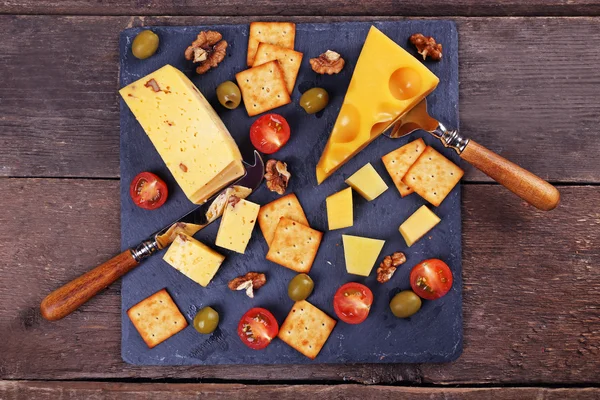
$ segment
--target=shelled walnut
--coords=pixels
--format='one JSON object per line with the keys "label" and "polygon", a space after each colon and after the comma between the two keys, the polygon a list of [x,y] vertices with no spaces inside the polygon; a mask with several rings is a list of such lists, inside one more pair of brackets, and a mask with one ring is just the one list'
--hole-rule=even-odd
{"label": "shelled walnut", "polygon": [[391,279],[397,268],[397,267],[406,262],[406,257],[404,253],[400,252],[395,252],[390,256],[386,256],[379,266],[377,270],[377,278],[378,282],[382,283],[386,283]]}
{"label": "shelled walnut", "polygon": [[420,33],[416,33],[410,36],[410,41],[417,49],[418,53],[422,55],[424,60],[429,56],[433,60],[437,61],[441,60],[442,56],[442,45],[436,42],[434,38],[430,36],[425,36]]}
{"label": "shelled walnut", "polygon": [[330,75],[339,73],[343,68],[345,64],[344,60],[339,53],[329,50],[325,51],[327,52],[321,54],[319,57],[310,59],[309,61],[314,72],[321,74],[328,74]]}
{"label": "shelled walnut", "polygon": [[265,175],[266,183],[268,189],[281,195],[283,195],[287,188],[289,180],[291,176],[287,169],[287,163],[273,159],[272,159],[267,162],[265,169],[266,171]]}
{"label": "shelled walnut", "polygon": [[266,278],[265,274],[261,273],[253,272],[248,272],[246,275],[238,277],[232,280],[228,283],[228,287],[232,290],[245,290],[248,297],[253,298],[254,296],[254,290],[257,290],[261,287],[266,283]]}
{"label": "shelled walnut", "polygon": [[196,69],[197,74],[203,74],[212,68],[215,68],[225,57],[228,44],[225,40],[222,40],[222,36],[219,32],[213,31],[201,31],[198,35],[196,40],[186,49],[184,55],[186,59],[199,64]]}

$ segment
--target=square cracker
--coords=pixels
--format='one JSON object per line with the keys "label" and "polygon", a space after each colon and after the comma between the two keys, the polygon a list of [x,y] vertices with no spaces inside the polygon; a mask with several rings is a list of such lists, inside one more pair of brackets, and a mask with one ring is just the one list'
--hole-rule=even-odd
{"label": "square cracker", "polygon": [[319,248],[322,237],[322,233],[307,226],[286,218],[281,218],[274,235],[269,251],[266,256],[267,260],[274,262],[299,273],[309,273]]}
{"label": "square cracker", "polygon": [[242,95],[245,107],[249,116],[254,116],[264,112],[290,103],[291,99],[288,93],[283,73],[278,61],[274,60],[266,63],[243,71],[236,74],[236,79]]}
{"label": "square cracker", "polygon": [[415,192],[435,206],[439,206],[445,198],[460,180],[464,173],[463,170],[434,149],[428,146],[415,163],[411,166],[401,181],[411,187]]}
{"label": "square cracker", "polygon": [[402,197],[404,197],[414,192],[414,190],[401,181],[408,170],[425,150],[426,145],[423,139],[419,138],[381,157],[385,167]]}
{"label": "square cracker", "polygon": [[154,347],[187,327],[188,323],[166,290],[162,289],[130,308],[127,313],[133,324],[149,348]]}
{"label": "square cracker", "polygon": [[258,47],[255,59],[253,65],[255,67],[270,61],[276,60],[278,61],[283,72],[284,78],[289,95],[292,93],[301,64],[303,53],[275,45],[264,43],[260,43]]}
{"label": "square cracker", "polygon": [[249,36],[247,58],[247,64],[249,67],[254,64],[255,56],[260,43],[267,43],[290,49],[294,49],[295,35],[295,24],[290,22],[251,22],[249,30]]}
{"label": "square cracker", "polygon": [[278,337],[287,344],[312,360],[317,356],[336,325],[336,321],[319,309],[305,300],[302,300],[295,303],[279,331]]}
{"label": "square cracker", "polygon": [[309,227],[309,224],[304,212],[295,194],[291,193],[261,207],[258,217],[258,221],[260,228],[267,243],[270,246],[274,236],[276,228],[279,223],[280,219],[284,217]]}

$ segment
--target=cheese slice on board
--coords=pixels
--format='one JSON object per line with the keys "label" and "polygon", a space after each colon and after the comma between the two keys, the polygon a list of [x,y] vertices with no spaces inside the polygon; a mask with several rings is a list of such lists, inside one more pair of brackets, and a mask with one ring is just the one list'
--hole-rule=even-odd
{"label": "cheese slice on board", "polygon": [[188,277],[202,286],[206,287],[212,279],[218,270],[225,257],[190,236],[183,234],[178,234],[174,241],[168,249],[163,258],[167,263]]}
{"label": "cheese slice on board", "polygon": [[371,27],[361,52],[343,103],[327,144],[322,154],[316,169],[317,181],[321,183],[382,133],[385,128],[394,120],[411,109],[436,88],[439,79],[418,60],[376,28]]}
{"label": "cheese slice on board", "polygon": [[346,267],[348,273],[364,276],[369,276],[386,241],[382,240],[348,235],[342,235]]}
{"label": "cheese slice on board", "polygon": [[399,228],[399,230],[406,242],[408,247],[412,246],[417,241],[421,238],[442,220],[430,210],[427,206],[423,205],[408,218]]}
{"label": "cheese slice on board", "polygon": [[150,139],[177,182],[191,202],[201,204],[218,191],[244,174],[241,153],[229,132],[214,110],[193,83],[181,71],[167,64],[158,70],[121,89],[120,94]]}
{"label": "cheese slice on board", "polygon": [[326,197],[326,206],[329,230],[339,229],[353,226],[353,207],[352,188],[350,187]]}
{"label": "cheese slice on board", "polygon": [[258,215],[260,209],[260,205],[242,199],[238,201],[229,201],[223,213],[223,216],[219,228],[215,244],[218,246],[243,254],[250,240]]}

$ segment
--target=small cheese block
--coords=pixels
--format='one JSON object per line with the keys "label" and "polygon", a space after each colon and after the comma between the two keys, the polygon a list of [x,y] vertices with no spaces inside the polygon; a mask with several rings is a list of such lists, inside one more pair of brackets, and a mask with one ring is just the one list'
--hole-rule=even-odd
{"label": "small cheese block", "polygon": [[251,237],[257,218],[260,209],[260,205],[242,199],[238,201],[229,201],[225,209],[218,232],[215,245],[243,254]]}
{"label": "small cheese block", "polygon": [[249,29],[249,35],[247,55],[247,64],[250,68],[253,65],[258,47],[260,43],[266,43],[276,45],[284,48],[293,49],[294,47],[296,29],[295,28],[295,24],[291,22],[251,22]]}
{"label": "small cheese block", "polygon": [[[120,90],[120,94],[144,130],[176,181],[190,201],[197,204],[202,204],[214,194],[245,173],[240,152],[229,132],[219,117],[195,85],[180,71],[169,64],[134,82]],[[144,154],[138,156],[143,159]]]}
{"label": "small cheese block", "polygon": [[283,72],[284,78],[289,95],[292,93],[301,64],[303,53],[271,44],[264,43],[260,43],[256,55],[253,65],[253,67],[263,64],[270,61],[276,60],[278,61]]}
{"label": "small cheese block", "polygon": [[345,182],[363,196],[366,200],[370,201],[376,198],[388,189],[388,187],[381,177],[370,163],[368,163],[348,178]]}
{"label": "small cheese block", "polygon": [[414,192],[414,190],[404,183],[402,179],[406,173],[427,147],[423,139],[419,138],[389,153],[382,157],[382,160],[386,169],[390,175],[401,196],[404,197]]}
{"label": "small cheese block", "polygon": [[331,195],[326,200],[327,213],[329,230],[339,229],[349,227],[353,225],[353,211],[352,188],[346,188],[346,189]]}
{"label": "small cheese block", "polygon": [[369,276],[386,241],[381,240],[355,236],[347,235],[342,235],[347,273],[364,276]]}
{"label": "small cheese block", "polygon": [[304,355],[311,359],[316,358],[322,348],[336,325],[336,321],[315,306],[304,300],[295,303],[281,327],[279,331],[278,337],[284,342]]}
{"label": "small cheese block", "polygon": [[429,145],[415,163],[411,166],[402,180],[407,185],[413,189],[419,195],[436,207],[439,206],[446,197],[458,183],[464,174],[463,170],[434,149]]}
{"label": "small cheese block", "polygon": [[261,207],[258,218],[260,228],[266,241],[269,246],[273,240],[274,235],[281,218],[286,218],[306,226],[310,226],[302,207],[298,199],[294,193],[291,193]]}
{"label": "small cheese block", "polygon": [[185,234],[178,234],[173,242],[165,254],[163,258],[166,262],[189,278],[202,286],[206,287],[212,279],[218,270],[225,257],[204,244]]}
{"label": "small cheese block", "polygon": [[415,212],[400,226],[399,230],[409,247],[421,238],[435,226],[440,222],[440,218],[427,208],[427,206],[423,205]]}
{"label": "small cheese block", "polygon": [[166,290],[165,288],[143,300],[129,309],[127,313],[134,326],[148,347],[152,348],[166,340],[187,327],[187,321],[178,308]]}
{"label": "small cheese block", "polygon": [[282,218],[277,226],[273,240],[266,256],[267,260],[274,262],[299,273],[309,273],[319,248],[323,234],[307,226],[286,218]]}

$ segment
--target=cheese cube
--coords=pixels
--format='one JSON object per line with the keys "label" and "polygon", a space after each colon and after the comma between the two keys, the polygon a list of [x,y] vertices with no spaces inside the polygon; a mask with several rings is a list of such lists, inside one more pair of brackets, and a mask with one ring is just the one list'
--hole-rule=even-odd
{"label": "cheese cube", "polygon": [[192,82],[181,71],[167,64],[158,70],[121,89],[120,94],[144,130],[182,190],[193,203],[200,204],[233,181],[242,176],[245,172],[240,151],[224,124],[204,97]]}
{"label": "cheese cube", "polygon": [[173,242],[168,249],[163,258],[167,263],[188,277],[202,286],[206,287],[215,275],[225,257],[193,238],[185,234],[178,234]]}
{"label": "cheese cube", "polygon": [[386,241],[362,237],[347,235],[342,235],[345,258],[347,272],[354,275],[369,276],[384,245]]}
{"label": "cheese cube", "polygon": [[409,247],[421,238],[435,226],[440,222],[440,218],[427,208],[427,206],[423,205],[416,211],[400,226],[399,230]]}
{"label": "cheese cube", "polygon": [[242,199],[238,201],[229,201],[224,211],[223,215],[216,239],[216,245],[239,253],[244,253],[253,231],[257,218],[260,209],[259,205]]}
{"label": "cheese cube", "polygon": [[370,201],[376,198],[388,189],[388,187],[381,177],[370,163],[368,163],[348,178],[345,182],[363,196],[366,200]]}
{"label": "cheese cube", "polygon": [[353,211],[352,188],[348,188],[331,195],[326,200],[327,213],[329,230],[332,230],[349,227],[353,226]]}

